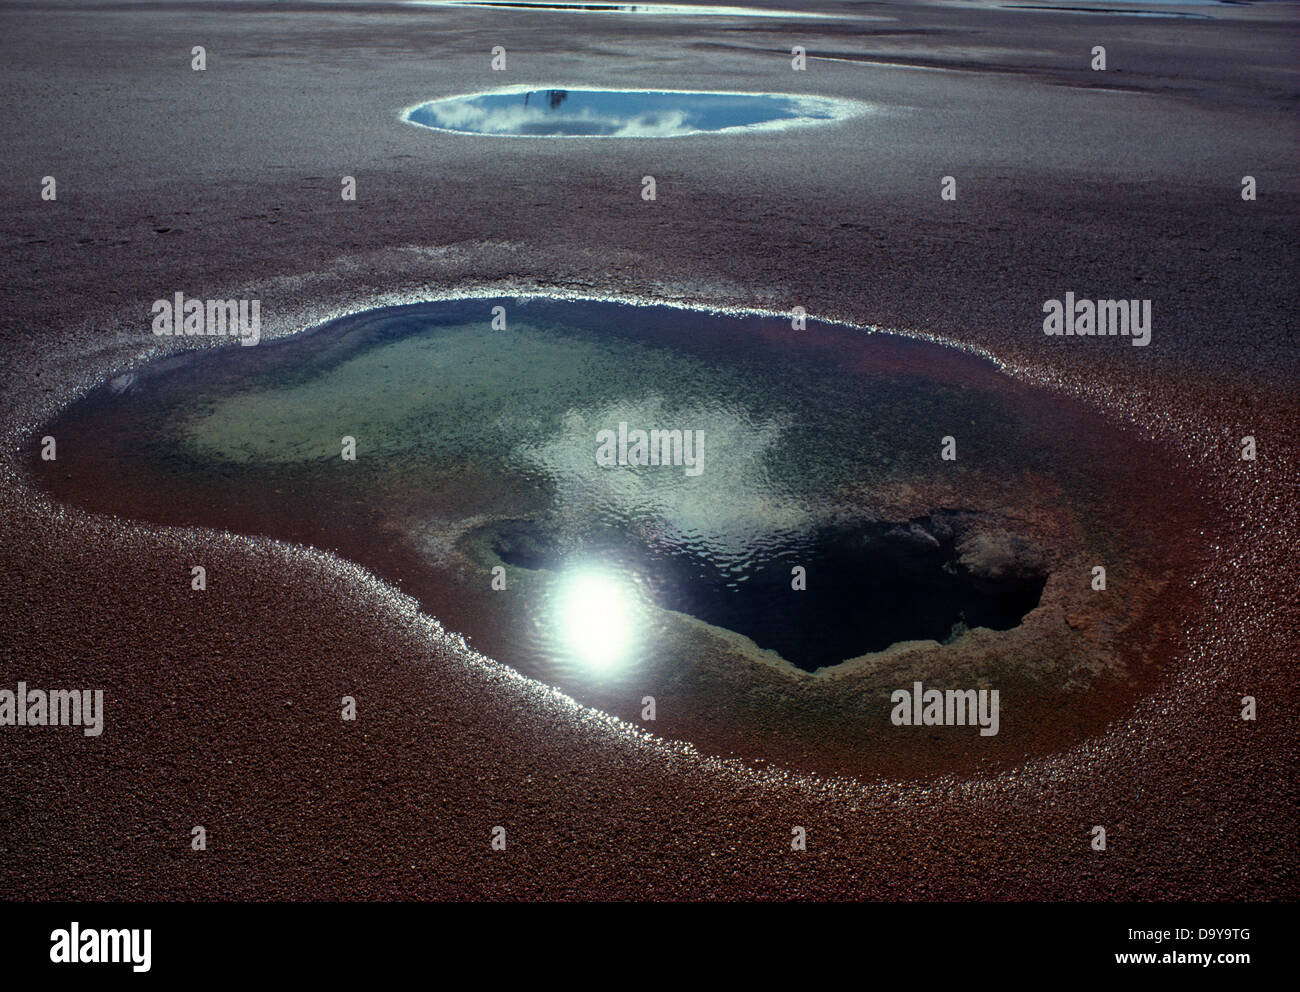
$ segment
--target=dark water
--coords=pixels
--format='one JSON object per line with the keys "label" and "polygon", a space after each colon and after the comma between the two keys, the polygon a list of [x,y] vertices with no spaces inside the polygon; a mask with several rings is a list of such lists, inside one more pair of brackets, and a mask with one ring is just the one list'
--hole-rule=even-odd
{"label": "dark water", "polygon": [[470,134],[537,136],[666,137],[731,129],[833,120],[847,105],[827,98],[769,94],[558,89],[520,90],[509,89],[435,100],[411,109],[406,116],[410,122],[427,127]]}
{"label": "dark water", "polygon": [[[993,577],[974,575],[957,560],[956,542],[963,529],[963,513],[950,513],[898,523],[864,521],[816,528],[791,536],[783,547],[767,547],[740,563],[714,560],[706,548],[669,540],[650,543],[631,533],[604,534],[567,544],[534,522],[508,522],[491,529],[491,545],[504,562],[526,568],[563,571],[575,562],[602,561],[644,577],[643,588],[658,605],[746,635],[761,647],[771,649],[807,672],[907,640],[947,640],[969,628],[1010,629],[1038,604],[1047,576],[1044,568],[1031,564],[1017,573]],[[795,589],[797,568],[803,569],[801,590]]]}

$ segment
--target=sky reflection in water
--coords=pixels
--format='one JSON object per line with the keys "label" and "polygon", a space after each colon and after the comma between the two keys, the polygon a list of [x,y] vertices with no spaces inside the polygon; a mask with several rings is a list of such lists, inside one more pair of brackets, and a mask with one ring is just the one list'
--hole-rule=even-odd
{"label": "sky reflection in water", "polygon": [[544,137],[584,136],[593,137],[666,137],[741,129],[772,129],[830,121],[847,115],[852,104],[822,97],[770,94],[568,89],[509,89],[434,100],[408,110],[404,119],[421,126],[458,133]]}

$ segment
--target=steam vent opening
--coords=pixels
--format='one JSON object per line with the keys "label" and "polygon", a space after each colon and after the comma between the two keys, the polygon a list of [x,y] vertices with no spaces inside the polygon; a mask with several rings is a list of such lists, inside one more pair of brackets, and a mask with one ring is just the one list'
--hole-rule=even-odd
{"label": "steam vent opening", "polygon": [[413,124],[436,130],[479,135],[541,137],[657,138],[683,136],[708,132],[770,130],[826,123],[862,112],[866,106],[850,101],[823,97],[787,94],[616,90],[507,88],[428,101],[404,112],[404,119]]}
{"label": "steam vent opening", "polygon": [[[918,681],[953,687],[992,686],[1019,693],[1003,722],[1054,713],[1101,677],[1125,686],[1155,669],[1141,649],[1151,610],[1185,594],[1162,579],[1195,531],[1194,512],[1152,479],[1175,471],[1158,451],[1071,399],[1011,378],[990,361],[936,344],[826,322],[661,306],[524,297],[444,300],[361,312],[278,341],[181,353],[126,374],[84,396],[34,436],[27,469],[54,498],[95,511],[166,525],[211,527],[326,550],[386,581],[482,655],[625,720],[638,721],[644,696],[655,697],[659,732],[711,750],[857,773],[877,760],[897,771],[899,737],[889,733],[890,692]],[[1088,580],[1096,562],[1123,579],[1123,595],[1095,593]],[[40,435],[59,436],[58,464],[40,459]]]}

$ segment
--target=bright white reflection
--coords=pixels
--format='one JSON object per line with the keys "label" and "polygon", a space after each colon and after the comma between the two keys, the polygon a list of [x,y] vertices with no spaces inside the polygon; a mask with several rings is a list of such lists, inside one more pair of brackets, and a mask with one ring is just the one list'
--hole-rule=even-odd
{"label": "bright white reflection", "polygon": [[559,630],[566,648],[588,666],[601,669],[607,668],[624,659],[631,645],[637,601],[635,591],[624,581],[605,572],[594,570],[585,570],[569,576],[562,591],[559,606]]}

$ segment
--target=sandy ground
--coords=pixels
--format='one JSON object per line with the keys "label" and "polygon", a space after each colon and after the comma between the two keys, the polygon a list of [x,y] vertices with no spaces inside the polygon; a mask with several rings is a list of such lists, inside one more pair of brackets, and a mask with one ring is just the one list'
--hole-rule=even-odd
{"label": "sandy ground", "polygon": [[[15,898],[1295,898],[1298,854],[1294,664],[1300,643],[1296,569],[1300,355],[1296,345],[1296,11],[1293,4],[1188,7],[1212,20],[1135,19],[973,5],[824,4],[881,19],[852,22],[721,21],[334,5],[0,5],[3,237],[0,517],[0,686],[105,687],[109,719],[103,737],[6,727],[0,740],[0,891]],[[148,304],[170,294],[261,297],[266,334],[291,333],[333,312],[477,287],[497,292],[536,289],[783,308],[908,330],[986,349],[1017,375],[1087,398],[1117,423],[1161,442],[1217,495],[1212,565],[1188,576],[1215,606],[1184,621],[1191,646],[1156,689],[1107,731],[1064,753],[984,776],[875,782],[822,781],[720,760],[645,735],[461,650],[398,594],[328,555],[211,533],[156,531],[51,505],[28,488],[16,465],[32,429],[85,387],[161,351],[148,329]],[[420,100],[509,83],[817,92],[871,102],[878,112],[830,128],[647,141],[518,141],[433,134],[398,122],[397,111]],[[1082,297],[1141,296],[1156,301],[1152,346],[1044,337],[1040,305],[1070,289]],[[208,593],[190,593],[189,565],[207,562]],[[357,697],[360,720],[338,720],[340,695]],[[1260,459],[1240,462],[1238,439],[1256,435]],[[808,852],[789,851],[791,826],[808,828]],[[1243,694],[1259,698],[1257,722],[1238,718]],[[1107,46],[1108,71],[1087,69],[1093,45]],[[957,203],[938,198],[941,176],[958,178]],[[342,175],[358,178],[358,202],[339,199]],[[793,44],[813,55],[804,73],[789,68]],[[189,850],[194,824],[210,831],[207,852]],[[207,47],[208,70],[190,71],[191,46]],[[488,68],[495,44],[510,52],[506,73]],[[44,175],[58,178],[58,201],[39,200]],[[1256,177],[1260,199],[1242,202],[1241,176]],[[1088,847],[1095,824],[1107,826],[1108,851]],[[507,851],[488,848],[495,825],[507,828]],[[645,174],[657,177],[657,201],[640,199]]]}

